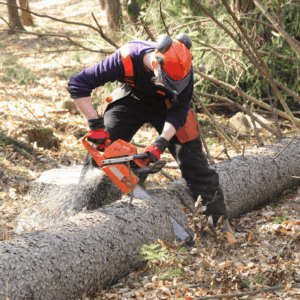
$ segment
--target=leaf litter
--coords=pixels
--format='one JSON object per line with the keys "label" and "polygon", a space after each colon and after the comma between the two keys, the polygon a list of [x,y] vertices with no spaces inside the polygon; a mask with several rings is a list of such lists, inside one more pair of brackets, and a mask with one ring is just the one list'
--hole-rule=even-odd
{"label": "leaf litter", "polygon": [[[240,217],[232,220],[232,225],[239,243],[233,246],[228,245],[219,225],[216,229],[212,229],[211,220],[203,215],[188,215],[189,225],[195,234],[194,247],[184,247],[177,242],[170,244],[158,240],[158,245],[167,254],[161,259],[154,259],[145,263],[143,268],[131,272],[106,290],[100,289],[91,296],[84,295],[81,299],[183,299],[188,300],[223,294],[234,294],[283,285],[285,289],[238,297],[233,299],[300,299],[300,288],[290,288],[300,282],[300,188],[295,188],[280,195],[264,207]],[[81,137],[87,130],[86,122],[80,115],[61,108],[61,101],[70,100],[66,90],[67,80],[66,67],[73,73],[100,60],[98,54],[89,54],[89,58],[80,62],[69,53],[37,54],[31,56],[27,49],[54,50],[47,44],[53,42],[50,38],[46,40],[24,36],[13,43],[13,37],[7,35],[3,37],[4,49],[9,55],[21,52],[27,55],[17,57],[17,63],[30,69],[35,77],[34,83],[24,85],[14,81],[0,83],[0,129],[6,136],[20,140],[34,147],[33,160],[29,160],[15,151],[11,145],[0,145],[0,242],[15,237],[16,219],[23,210],[31,207],[27,195],[30,183],[41,175],[43,171],[53,168],[82,164],[85,152],[81,144]],[[45,150],[28,141],[26,131],[38,127],[44,127],[52,130],[55,136],[62,141],[60,149]],[[36,11],[56,15],[69,11],[74,18],[81,2],[77,1],[71,10],[62,10],[58,7],[45,5],[45,1],[32,2],[31,8]],[[133,142],[147,145],[156,137],[156,133],[149,125],[145,125],[135,136]],[[218,136],[214,135],[210,140],[211,156],[217,156],[225,146]],[[150,175],[147,184],[148,188],[169,181],[162,174]],[[64,25],[36,19],[38,26],[48,26],[53,31],[61,29]],[[248,141],[240,139],[235,142],[250,148],[256,141],[249,136]],[[179,169],[167,169],[168,173],[175,178],[181,177]],[[223,115],[214,117],[225,127],[229,119]],[[204,121],[209,121],[206,115],[198,113],[198,117]],[[234,150],[228,147],[228,155],[235,156]],[[65,48],[64,42],[54,48]],[[163,157],[173,161],[168,153]],[[222,154],[219,159],[227,159],[226,155]],[[265,141],[270,141],[270,137],[265,136]],[[87,21],[81,16],[80,21]],[[204,133],[210,136],[209,130]]]}

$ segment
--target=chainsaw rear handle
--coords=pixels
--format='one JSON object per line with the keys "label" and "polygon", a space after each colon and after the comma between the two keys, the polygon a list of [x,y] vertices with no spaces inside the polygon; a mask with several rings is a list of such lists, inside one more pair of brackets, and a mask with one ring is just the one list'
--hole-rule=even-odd
{"label": "chainsaw rear handle", "polygon": [[158,172],[161,171],[166,164],[168,162],[165,160],[159,160],[151,165],[147,166],[137,169],[134,170],[134,173],[137,175],[149,174],[153,174]]}

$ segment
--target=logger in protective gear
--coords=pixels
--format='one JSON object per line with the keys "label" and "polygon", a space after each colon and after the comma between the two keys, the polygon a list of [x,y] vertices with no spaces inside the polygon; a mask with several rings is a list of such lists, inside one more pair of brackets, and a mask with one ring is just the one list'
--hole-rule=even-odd
{"label": "logger in protective gear", "polygon": [[[207,206],[206,214],[211,215],[215,221],[223,215],[226,220],[228,216],[222,190],[219,184],[219,178],[217,172],[208,165],[207,159],[202,150],[202,145],[199,135],[199,127],[196,115],[191,105],[194,88],[192,57],[190,50],[193,43],[186,34],[180,34],[174,39],[167,35],[160,37],[157,43],[142,41],[132,41],[118,49],[115,53],[71,78],[68,85],[68,90],[79,110],[90,122],[100,122],[91,120],[98,118],[93,106],[91,95],[92,90],[109,82],[118,81],[122,84],[111,93],[112,101],[102,101],[102,110],[104,123],[102,128],[91,129],[98,132],[91,132],[90,138],[103,147],[108,139],[113,142],[119,139],[130,142],[134,135],[145,123],[150,123],[160,135],[155,141],[144,150],[152,155],[144,164],[158,161],[167,147],[178,165],[195,201],[200,194],[203,200],[202,204]],[[97,166],[88,153],[83,164]],[[108,135],[102,136],[106,131]]]}

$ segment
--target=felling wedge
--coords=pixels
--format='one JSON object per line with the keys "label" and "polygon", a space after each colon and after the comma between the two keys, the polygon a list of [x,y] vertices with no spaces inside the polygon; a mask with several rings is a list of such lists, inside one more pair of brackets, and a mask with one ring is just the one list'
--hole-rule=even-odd
{"label": "felling wedge", "polygon": [[[103,154],[102,154],[88,143],[86,135],[81,142],[96,162],[108,176],[124,193],[129,194],[130,192],[130,200],[129,204],[131,204],[134,196],[139,197],[145,197],[154,200],[139,183],[138,175],[151,174],[158,172],[165,166],[166,161],[160,160],[150,166],[144,166],[133,171],[129,163],[134,161],[137,166],[141,165],[141,159],[148,158],[148,153],[137,154],[137,148],[129,143],[119,139],[106,148]],[[170,221],[173,226],[174,233],[177,239],[181,241],[191,241],[193,238],[193,234],[175,219],[175,217],[169,214]]]}

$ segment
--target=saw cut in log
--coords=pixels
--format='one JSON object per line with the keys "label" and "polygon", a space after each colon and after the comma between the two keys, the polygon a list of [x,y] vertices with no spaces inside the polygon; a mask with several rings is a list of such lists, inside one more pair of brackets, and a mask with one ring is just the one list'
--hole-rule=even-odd
{"label": "saw cut in log", "polygon": [[[129,197],[125,196],[120,200],[91,212],[87,211],[78,213],[50,227],[34,232],[21,234],[14,239],[0,243],[0,299],[46,299],[66,300],[79,298],[86,292],[97,290],[99,283],[103,286],[107,285],[130,269],[136,255],[143,244],[154,242],[159,238],[163,240],[173,240],[173,228],[168,216],[172,215],[183,224],[186,220],[186,216],[182,209],[182,203],[179,194],[184,194],[187,190],[182,179],[148,192],[153,195],[154,200],[141,198],[134,198],[133,205],[128,205]],[[299,183],[299,179],[295,179],[288,176],[300,176],[300,141],[296,139],[278,156],[274,159],[275,155],[284,149],[291,139],[286,139],[279,143],[254,150],[246,151],[244,156],[240,155],[229,160],[212,166],[219,172],[220,182],[224,192],[229,213],[233,217],[251,211],[254,207],[275,196],[281,191]],[[175,192],[179,187],[180,193]]]}

